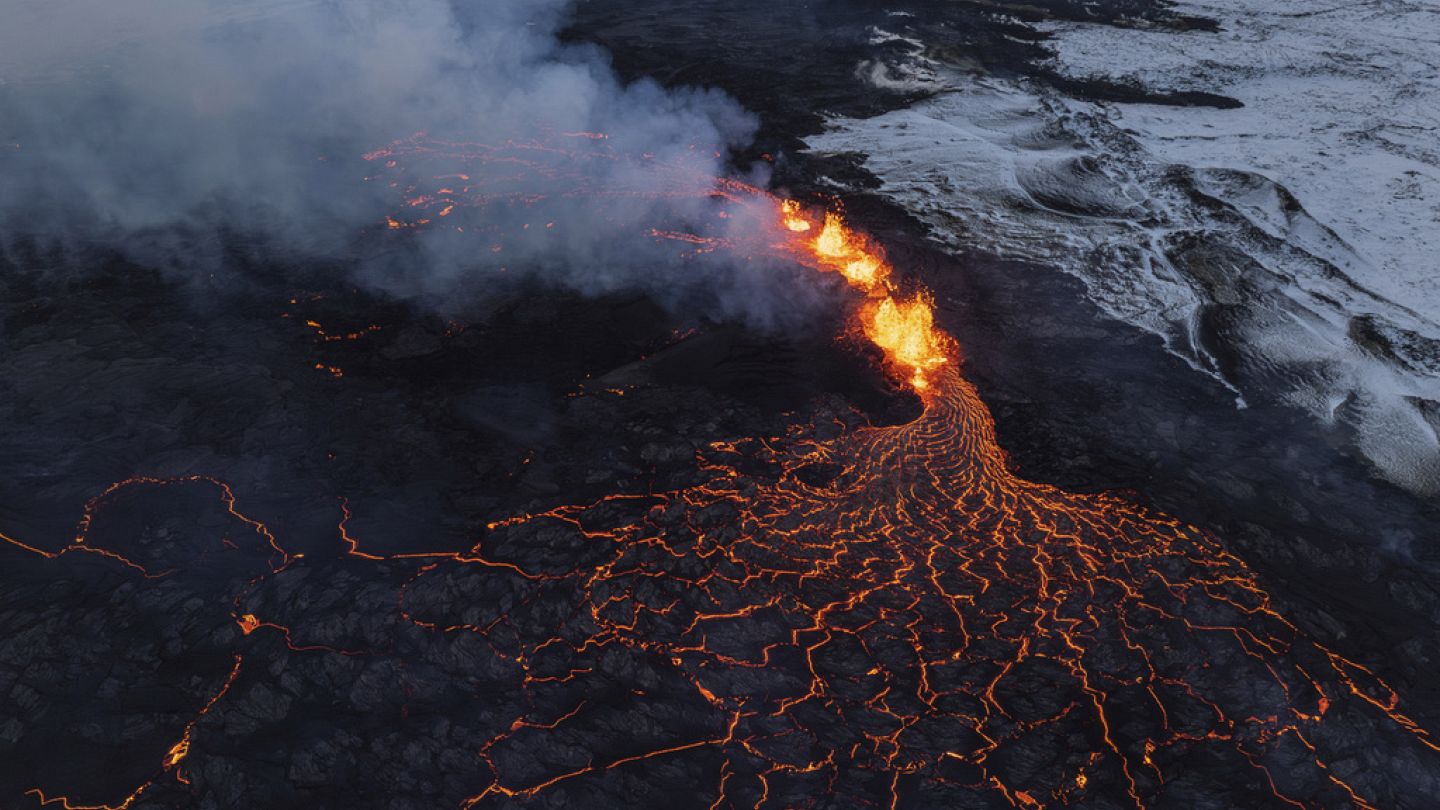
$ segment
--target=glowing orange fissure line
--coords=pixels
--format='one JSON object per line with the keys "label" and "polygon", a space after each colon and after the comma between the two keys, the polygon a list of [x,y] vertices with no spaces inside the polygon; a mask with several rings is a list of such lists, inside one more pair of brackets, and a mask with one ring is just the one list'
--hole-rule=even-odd
{"label": "glowing orange fissure line", "polygon": [[894,273],[881,248],[852,229],[838,212],[828,211],[813,220],[794,199],[779,202],[779,219],[783,230],[791,235],[789,246],[809,259],[822,270],[839,273],[851,287],[865,294],[869,300],[861,307],[860,318],[863,332],[872,343],[881,349],[892,366],[904,372],[910,385],[919,393],[931,388],[933,371],[951,361],[953,342],[935,327],[933,299],[924,290],[905,298],[899,295],[893,280]]}
{"label": "glowing orange fissure line", "polygon": [[[184,783],[188,781],[179,768],[190,752],[192,736],[197,725],[229,691],[236,681],[241,671],[243,660],[240,655],[235,655],[232,668],[220,687],[193,718],[186,724],[180,739],[169,748],[161,764],[162,774],[174,773],[178,781]],[[159,777],[157,776],[143,783],[118,803],[90,805],[76,803],[64,795],[49,796],[40,788],[32,788],[25,793],[35,798],[42,807],[57,803],[67,810],[127,810],[135,804],[147,790],[154,786]]]}

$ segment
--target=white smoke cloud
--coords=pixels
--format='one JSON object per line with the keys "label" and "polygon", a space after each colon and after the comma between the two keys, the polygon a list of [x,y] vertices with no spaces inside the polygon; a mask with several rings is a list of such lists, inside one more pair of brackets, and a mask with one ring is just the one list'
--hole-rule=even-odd
{"label": "white smoke cloud", "polygon": [[[727,174],[726,154],[749,139],[756,123],[737,103],[719,92],[701,89],[666,90],[649,81],[623,84],[598,48],[560,44],[556,37],[568,4],[565,0],[368,0],[364,2],[225,0],[51,0],[22,6],[0,38],[0,191],[0,222],[7,237],[36,234],[58,246],[98,242],[141,261],[190,273],[221,252],[212,236],[221,231],[295,255],[344,256],[363,266],[362,277],[401,291],[439,295],[465,274],[523,267],[584,291],[634,287],[655,291],[706,284],[727,306],[771,319],[750,289],[770,282],[734,265],[724,274],[709,269],[680,280],[657,276],[655,261],[615,223],[701,220],[709,203],[698,197],[637,193],[605,200],[603,205],[557,202],[565,226],[546,241],[520,240],[500,259],[455,236],[413,236],[409,257],[378,260],[355,247],[358,234],[380,222],[398,203],[396,189],[360,180],[369,169],[359,155],[419,130],[488,143],[536,138],[539,133],[604,131],[608,150],[646,160],[579,161],[561,156],[525,181],[558,200],[573,186],[664,192],[676,182],[660,168],[685,161],[694,177]],[[522,212],[495,210],[486,216],[517,219]]]}

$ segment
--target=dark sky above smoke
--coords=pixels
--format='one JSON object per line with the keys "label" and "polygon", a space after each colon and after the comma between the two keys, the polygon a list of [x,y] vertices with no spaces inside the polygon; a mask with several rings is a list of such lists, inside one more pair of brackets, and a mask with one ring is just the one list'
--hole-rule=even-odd
{"label": "dark sky above smoke", "polygon": [[[678,281],[656,270],[666,254],[631,237],[636,222],[699,222],[710,217],[703,195],[674,194],[679,164],[696,185],[708,175],[734,174],[725,164],[730,148],[748,140],[755,120],[726,95],[706,89],[665,90],[648,81],[619,82],[601,49],[558,44],[555,35],[566,14],[566,0],[370,0],[366,2],[139,0],[23,0],[0,33],[0,212],[7,234],[37,233],[59,245],[100,242],[148,263],[197,272],[208,259],[206,236],[222,230],[295,255],[344,256],[359,267],[360,277],[402,293],[442,296],[454,281],[477,273],[524,268],[585,292],[627,288],[674,290]],[[433,135],[491,144],[579,131],[605,132],[605,148],[622,159],[580,160],[557,152],[508,181],[547,197],[547,202],[489,208],[482,214],[497,231],[563,215],[549,239],[516,238],[500,258],[466,238],[411,235],[409,259],[371,257],[356,241],[402,202],[395,187],[362,179],[372,169],[359,156],[421,130]],[[723,307],[767,322],[777,317],[753,288],[772,283],[747,270],[713,261],[681,278],[680,288],[706,287]],[[625,190],[599,204],[566,195],[576,187]]]}

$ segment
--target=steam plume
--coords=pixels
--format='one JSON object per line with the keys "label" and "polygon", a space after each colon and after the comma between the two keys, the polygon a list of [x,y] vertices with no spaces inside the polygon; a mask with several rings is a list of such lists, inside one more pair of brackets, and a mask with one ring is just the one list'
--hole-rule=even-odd
{"label": "steam plume", "polygon": [[[457,278],[506,269],[534,272],[585,292],[634,286],[648,291],[707,288],[719,305],[767,318],[746,288],[763,282],[756,273],[699,271],[685,278],[662,277],[633,239],[622,243],[620,229],[645,220],[693,221],[705,218],[704,177],[726,174],[725,155],[752,135],[754,120],[725,94],[702,89],[666,90],[649,81],[623,84],[598,48],[560,44],[556,36],[568,4],[565,0],[493,0],[464,4],[442,0],[372,0],[360,3],[251,0],[199,8],[190,0],[148,0],[119,4],[97,0],[58,0],[29,7],[0,37],[0,123],[0,220],[7,235],[37,234],[57,245],[100,244],[140,261],[196,275],[218,259],[217,233],[243,234],[247,245],[284,250],[288,256],[347,256],[367,280],[404,292],[443,296]],[[605,133],[608,158],[532,148],[520,185],[546,201],[494,206],[484,212],[487,227],[516,230],[534,220],[564,218],[544,236],[512,237],[499,257],[449,228],[442,234],[415,234],[406,251],[387,250],[379,259],[356,245],[398,205],[397,190],[389,182],[363,181],[375,169],[359,156],[417,131],[492,145],[540,140],[558,133]],[[569,192],[578,187],[616,190],[602,205],[577,203]],[[665,169],[682,164],[688,181]]]}

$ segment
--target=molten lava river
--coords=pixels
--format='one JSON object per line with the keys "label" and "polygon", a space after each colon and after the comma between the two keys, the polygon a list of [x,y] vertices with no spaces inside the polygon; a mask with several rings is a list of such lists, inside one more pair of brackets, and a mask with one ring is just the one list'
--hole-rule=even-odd
{"label": "molten lava river", "polygon": [[[1018,478],[1009,470],[988,409],[962,374],[960,349],[936,327],[928,294],[900,279],[878,246],[829,213],[730,181],[684,181],[682,192],[713,196],[751,235],[648,229],[648,238],[692,253],[729,250],[782,256],[846,284],[857,339],[877,346],[895,379],[922,399],[923,414],[908,424],[874,428],[857,417],[826,416],[782,436],[716,443],[697,457],[701,483],[672,491],[623,494],[494,520],[470,551],[377,554],[346,523],[362,503],[346,503],[334,560],[287,552],[285,538],[250,515],[227,483],[209,479],[123,481],[91,502],[73,545],[50,550],[5,538],[38,566],[91,557],[142,589],[185,576],[194,554],[95,538],[106,510],[163,490],[215,501],[214,530],[245,577],[224,580],[225,648],[162,753],[122,796],[60,784],[34,785],[31,800],[73,808],[173,807],[220,778],[221,766],[295,780],[296,768],[264,771],[227,740],[287,733],[256,715],[254,694],[300,678],[353,692],[366,680],[409,700],[368,710],[354,699],[336,713],[395,710],[394,733],[429,739],[433,757],[354,767],[355,779],[429,799],[385,806],[635,806],[666,802],[678,807],[1375,807],[1395,804],[1396,775],[1377,772],[1361,752],[1382,749],[1396,769],[1432,767],[1440,747],[1372,670],[1315,642],[1277,610],[1255,574],[1210,535],[1114,494],[1077,494]],[[395,181],[412,203],[390,228],[429,227],[504,197],[457,171],[429,190]],[[290,594],[318,578],[356,582],[355,605],[381,604],[389,617],[379,634],[286,609]],[[526,145],[497,149],[438,143],[416,136],[367,157],[391,171],[413,154],[521,164]],[[517,549],[550,548],[554,562],[536,565]]]}

